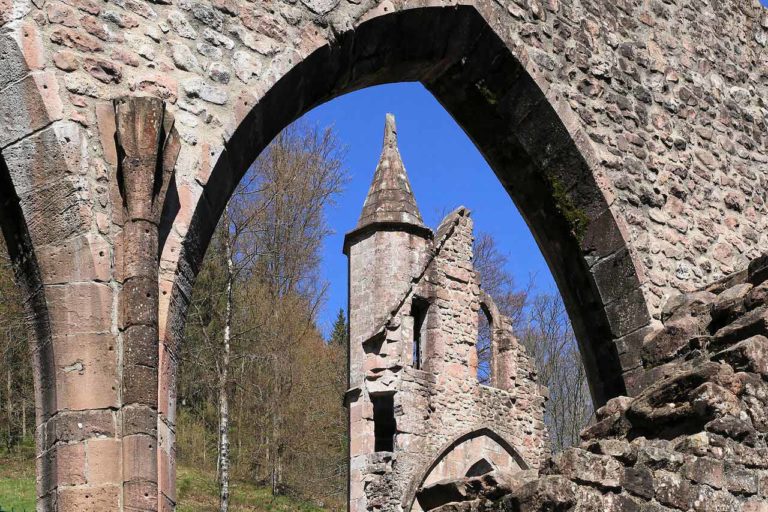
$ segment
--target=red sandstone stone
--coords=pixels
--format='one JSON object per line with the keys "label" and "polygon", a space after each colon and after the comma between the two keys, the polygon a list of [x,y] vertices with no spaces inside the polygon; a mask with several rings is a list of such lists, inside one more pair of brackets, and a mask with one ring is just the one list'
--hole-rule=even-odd
{"label": "red sandstone stone", "polygon": [[120,439],[106,438],[103,439],[92,439],[87,442],[87,447],[88,467],[87,480],[88,484],[96,486],[106,484],[120,485],[121,481],[121,467],[120,463],[122,453]]}
{"label": "red sandstone stone", "polygon": [[66,5],[59,2],[50,2],[46,5],[45,9],[48,21],[53,24],[60,24],[70,28],[74,28],[79,26],[78,16],[76,14],[74,9]]}
{"label": "red sandstone stone", "polygon": [[99,52],[103,50],[103,45],[94,37],[76,30],[68,28],[59,28],[51,32],[50,39],[53,43],[77,49],[84,52]]}
{"label": "red sandstone stone", "polygon": [[81,442],[72,444],[60,444],[55,449],[56,472],[58,485],[80,485],[86,483],[85,467],[86,463],[85,448],[85,444]]}
{"label": "red sandstone stone", "polygon": [[97,512],[114,511],[119,510],[119,498],[120,494],[119,487],[106,485],[95,487],[87,487],[61,488],[58,492],[58,510],[66,511],[89,512]]}
{"label": "red sandstone stone", "polygon": [[73,53],[65,50],[64,51],[56,52],[53,56],[53,61],[55,66],[60,69],[68,72],[73,71],[79,68],[79,64],[77,56]]}
{"label": "red sandstone stone", "polygon": [[106,83],[119,83],[122,79],[122,71],[121,66],[115,64],[109,60],[98,58],[85,57],[83,60],[83,68],[90,74],[100,81]]}
{"label": "red sandstone stone", "polygon": [[123,439],[123,475],[124,481],[147,481],[156,482],[157,476],[157,442],[155,438],[147,435],[139,434],[127,436]]}

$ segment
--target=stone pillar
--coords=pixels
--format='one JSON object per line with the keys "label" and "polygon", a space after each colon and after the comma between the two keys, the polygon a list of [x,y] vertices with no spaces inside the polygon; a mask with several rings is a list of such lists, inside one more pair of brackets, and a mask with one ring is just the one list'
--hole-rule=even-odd
{"label": "stone pillar", "polygon": [[116,131],[119,157],[117,177],[123,203],[123,209],[113,208],[114,222],[124,224],[119,240],[122,251],[122,261],[117,262],[118,282],[123,283],[118,296],[119,310],[118,343],[120,347],[122,391],[118,433],[122,438],[123,507],[133,510],[158,510],[158,442],[157,435],[159,338],[158,333],[158,274],[159,258],[158,231],[164,201],[180,146],[177,138],[170,136],[174,119],[165,111],[162,100],[146,98],[119,99],[116,103]]}
{"label": "stone pillar", "polygon": [[[40,411],[38,509],[49,511],[158,511],[157,417],[158,401],[158,232],[163,205],[180,147],[173,123],[161,100],[153,98],[125,98],[97,106],[97,116],[106,169],[100,182],[110,184],[109,200],[98,207],[87,207],[89,215],[102,216],[93,229],[64,242],[36,248],[49,318],[50,342],[53,361],[50,407]],[[74,135],[67,133],[67,143]]]}

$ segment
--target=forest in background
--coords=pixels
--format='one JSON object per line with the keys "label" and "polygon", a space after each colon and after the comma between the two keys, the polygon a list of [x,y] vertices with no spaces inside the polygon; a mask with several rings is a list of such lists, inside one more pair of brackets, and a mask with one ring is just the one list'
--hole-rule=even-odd
{"label": "forest in background", "polygon": [[[180,466],[202,471],[217,482],[218,510],[230,509],[232,481],[247,482],[267,489],[271,494],[292,496],[332,510],[342,509],[346,493],[347,431],[343,395],[347,385],[347,322],[342,310],[327,340],[316,324],[326,288],[320,277],[320,247],[330,231],[324,212],[341,195],[347,176],[344,164],[345,149],[333,131],[296,123],[280,134],[249,170],[228,205],[210,245],[193,292],[180,358],[178,400],[177,459]],[[508,257],[489,234],[478,233],[475,242],[475,263],[483,288],[493,296],[501,311],[512,319],[518,338],[535,360],[541,384],[550,388],[546,416],[553,452],[578,442],[578,432],[590,421],[592,407],[578,348],[560,295],[538,291],[532,280],[521,287],[507,270]],[[34,457],[34,398],[22,303],[5,247],[0,247],[0,452],[22,458]],[[484,315],[479,314],[479,381],[487,380],[490,335]]]}

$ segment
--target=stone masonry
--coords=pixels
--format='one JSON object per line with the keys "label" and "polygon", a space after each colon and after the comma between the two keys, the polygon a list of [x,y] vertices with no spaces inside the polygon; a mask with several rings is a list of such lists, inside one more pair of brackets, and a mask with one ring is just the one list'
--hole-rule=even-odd
{"label": "stone masonry", "polygon": [[40,509],[45,510],[172,510],[175,504],[174,440],[177,355],[192,285],[218,219],[237,182],[265,146],[281,129],[316,105],[369,85],[418,80],[435,96],[477,145],[526,219],[558,283],[576,331],[596,405],[620,395],[638,395],[648,367],[642,357],[643,339],[662,325],[663,305],[674,294],[696,290],[743,269],[768,248],[766,207],[768,52],[768,13],[757,0],[11,0],[0,0],[0,225],[24,289],[36,382]]}
{"label": "stone masonry", "polygon": [[443,486],[462,489],[469,484],[469,492],[431,510],[438,512],[562,511],[647,512],[693,511],[698,512],[763,512],[768,510],[768,330],[768,257],[752,261],[748,272],[739,273],[704,290],[673,297],[662,310],[664,326],[645,337],[641,357],[649,372],[636,397],[616,397],[597,412],[597,421],[582,432],[583,443],[555,456],[544,464],[539,478],[523,474],[516,480],[481,482],[476,478]]}
{"label": "stone masonry", "polygon": [[[466,208],[459,208],[445,218],[434,234],[424,226],[398,149],[394,116],[387,115],[382,153],[357,226],[345,238],[344,249],[349,258],[350,388],[347,395],[350,423],[350,458],[349,511],[421,511],[413,493],[423,485],[447,478],[462,477],[479,462],[506,473],[537,469],[548,448],[544,420],[545,391],[536,383],[534,365],[512,334],[509,320],[499,314],[491,299],[481,291],[472,263],[472,221]],[[491,313],[491,386],[480,385],[477,374],[478,315],[482,309]]]}

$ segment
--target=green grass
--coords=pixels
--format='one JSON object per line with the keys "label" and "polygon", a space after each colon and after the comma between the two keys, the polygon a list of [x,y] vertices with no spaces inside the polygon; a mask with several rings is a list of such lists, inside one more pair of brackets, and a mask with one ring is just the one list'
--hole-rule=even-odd
{"label": "green grass", "polygon": [[[35,512],[35,475],[34,460],[24,460],[0,455],[0,512]],[[236,512],[325,512],[325,510],[304,502],[286,497],[272,497],[269,489],[258,487],[248,483],[236,481],[231,484],[231,511]],[[177,476],[178,512],[215,512],[218,508],[218,490],[213,475],[192,468],[180,467]]]}
{"label": "green grass", "polygon": [[[326,510],[289,497],[273,497],[269,489],[243,482],[235,481],[230,485],[231,504],[230,509],[236,512],[323,512]],[[218,491],[214,478],[209,474],[187,467],[180,467],[177,473],[178,512],[215,512],[218,507]]]}
{"label": "green grass", "polygon": [[0,456],[0,512],[35,512],[35,475],[34,460],[20,459],[10,456]]}

